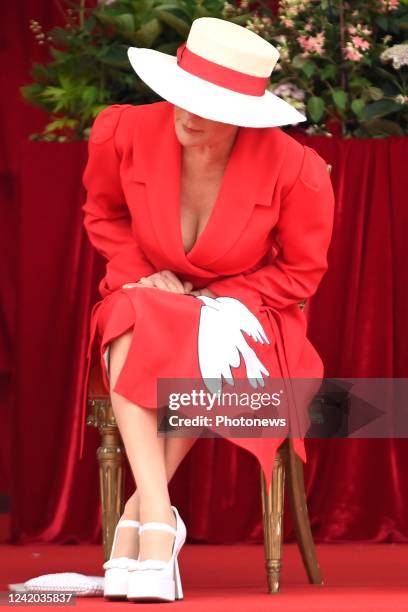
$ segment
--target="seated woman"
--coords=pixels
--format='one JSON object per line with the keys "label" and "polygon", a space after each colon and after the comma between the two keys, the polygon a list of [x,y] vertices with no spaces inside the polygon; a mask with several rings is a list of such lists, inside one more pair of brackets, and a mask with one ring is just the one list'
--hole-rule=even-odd
{"label": "seated woman", "polygon": [[[96,354],[136,484],[116,531],[110,559],[105,564],[105,597],[127,597],[131,600],[171,601],[183,597],[177,557],[186,537],[185,525],[169,498],[168,483],[196,437],[157,437],[157,380],[166,379],[203,380],[208,389],[222,388],[222,384],[246,377],[256,391],[263,388],[268,378],[323,378],[323,363],[306,335],[306,318],[299,304],[315,292],[327,268],[327,253],[332,233],[334,196],[325,161],[311,148],[301,144],[278,127],[306,120],[302,114],[266,89],[280,53],[271,44],[241,26],[213,18],[195,19],[186,42],[174,57],[149,49],[129,49],[129,58],[136,73],[165,100],[147,105],[112,105],[98,115],[90,134],[89,157],[84,177],[87,197],[84,207],[84,224],[92,244],[107,259],[106,274],[98,287],[102,298],[92,311],[88,358],[88,373]],[[287,429],[273,437],[224,437],[257,456],[269,486],[276,449],[288,435]],[[298,411],[290,409],[290,430],[298,455],[306,462]]]}

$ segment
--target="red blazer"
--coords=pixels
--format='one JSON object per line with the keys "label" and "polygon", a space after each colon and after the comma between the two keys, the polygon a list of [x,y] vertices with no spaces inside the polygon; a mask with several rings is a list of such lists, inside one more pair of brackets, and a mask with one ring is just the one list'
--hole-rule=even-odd
{"label": "red blazer", "polygon": [[240,128],[213,211],[206,227],[191,251],[185,255],[182,242],[179,207],[181,150],[171,120],[173,106],[166,101],[148,105],[114,105],[101,112],[95,122],[89,141],[89,159],[84,176],[84,183],[88,196],[84,207],[84,224],[92,244],[107,260],[106,276],[101,281],[99,288],[102,298],[121,286],[162,269],[170,269],[184,280],[191,280],[197,288],[208,287],[216,294],[242,292],[278,309],[293,305],[314,294],[327,267],[327,252],[332,233],[334,202],[333,192],[325,161],[310,147],[301,144],[278,128]]}
{"label": "red blazer", "polygon": [[[88,197],[83,207],[85,227],[92,245],[107,259],[106,273],[98,288],[103,299],[130,282],[164,269],[170,269],[183,280],[190,280],[196,288],[208,287],[214,294],[235,297],[255,308],[263,308],[269,316],[288,375],[314,376],[323,374],[322,361],[306,337],[306,318],[298,303],[313,295],[327,269],[327,253],[333,229],[334,195],[326,163],[313,149],[298,142],[279,128],[240,128],[226,168],[221,188],[209,221],[189,253],[184,253],[180,223],[180,190],[181,148],[174,130],[172,105],[164,101],[148,105],[113,105],[99,114],[92,129],[89,142],[89,159],[83,178]],[[95,332],[95,311],[88,354],[89,356]],[[304,451],[300,446],[297,451],[304,459]]]}

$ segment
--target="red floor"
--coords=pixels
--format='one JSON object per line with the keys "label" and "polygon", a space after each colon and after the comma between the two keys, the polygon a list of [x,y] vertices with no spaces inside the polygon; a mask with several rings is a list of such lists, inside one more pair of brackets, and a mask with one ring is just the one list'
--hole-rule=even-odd
{"label": "red floor", "polygon": [[[267,594],[263,563],[263,547],[258,545],[215,546],[205,545],[184,545],[179,558],[185,598],[171,605],[193,612],[256,612],[276,610],[286,612],[408,612],[408,545],[396,544],[353,544],[317,545],[319,561],[325,582],[324,586],[309,585],[296,546],[292,544],[284,544],[284,561],[280,594],[273,596]],[[37,545],[23,546],[1,545],[0,550],[0,590],[5,591],[9,582],[16,583],[46,573],[72,571],[93,575],[103,575],[102,567],[101,546],[71,546]],[[101,598],[77,598],[77,605],[83,609],[110,608],[116,612],[138,605],[138,609],[152,610],[152,606],[169,606],[165,604],[118,602],[108,602]]]}

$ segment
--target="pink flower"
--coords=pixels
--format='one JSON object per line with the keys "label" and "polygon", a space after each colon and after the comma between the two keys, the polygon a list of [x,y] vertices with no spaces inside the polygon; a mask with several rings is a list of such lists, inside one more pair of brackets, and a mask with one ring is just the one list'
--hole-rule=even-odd
{"label": "pink flower", "polygon": [[352,46],[352,44],[348,42],[347,44],[346,42],[346,47],[343,51],[344,55],[345,58],[351,61],[359,61],[363,56],[356,48]]}
{"label": "pink flower", "polygon": [[301,34],[297,39],[297,40],[302,48],[303,48],[305,52],[303,55],[306,57],[310,52],[318,54],[322,54],[325,41],[325,36],[323,32],[321,32],[314,36],[307,37]]}
{"label": "pink flower", "polygon": [[285,27],[292,28],[294,25],[294,23],[292,19],[284,18],[282,21],[282,22]]}
{"label": "pink flower", "polygon": [[359,36],[352,36],[351,39],[354,45],[357,49],[369,49],[370,47],[370,43]]}
{"label": "pink flower", "polygon": [[399,6],[399,0],[380,0],[380,6],[379,10],[383,13],[387,11],[391,11],[396,10]]}

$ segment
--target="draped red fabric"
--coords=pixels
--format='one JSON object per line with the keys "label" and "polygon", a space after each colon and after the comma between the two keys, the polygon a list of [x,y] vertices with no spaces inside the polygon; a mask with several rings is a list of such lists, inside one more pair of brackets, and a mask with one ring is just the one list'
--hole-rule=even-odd
{"label": "draped red fabric", "polygon": [[[1,391],[7,388],[12,373],[14,393],[8,412],[2,396],[3,443],[0,447],[0,477],[5,491],[12,471],[12,542],[38,541],[66,543],[100,542],[101,532],[97,458],[98,432],[87,427],[85,459],[77,463],[79,397],[81,392],[90,308],[97,299],[97,284],[103,273],[103,262],[90,246],[83,229],[80,208],[83,202],[81,176],[86,157],[86,143],[64,144],[27,143],[24,138],[39,127],[44,117],[19,99],[17,87],[27,80],[30,62],[45,56],[28,31],[29,18],[38,18],[46,28],[58,20],[58,4],[39,0],[23,0],[3,6],[2,57],[0,110],[1,144],[0,195],[0,222],[3,230],[0,245],[0,373]],[[333,167],[332,177],[337,201],[334,234],[329,256],[329,269],[309,306],[309,336],[326,363],[326,376],[352,377],[407,376],[408,332],[408,288],[405,259],[408,180],[406,169],[408,138],[356,141],[296,135],[318,151]],[[316,540],[326,542],[351,540],[408,542],[408,491],[404,483],[408,446],[405,440],[338,440],[306,440],[307,460],[305,476],[311,522]],[[186,520],[191,541],[219,542],[262,541],[258,467],[253,456],[222,439],[205,439],[197,442],[170,484],[172,499]],[[286,538],[294,538],[288,513],[284,514]],[[127,494],[131,493],[131,477],[127,480]]]}
{"label": "draped red fabric", "polygon": [[19,93],[19,87],[29,81],[29,71],[33,61],[44,61],[47,56],[45,46],[39,46],[29,29],[30,19],[38,19],[46,30],[60,22],[61,16],[57,3],[50,3],[45,0],[21,0],[17,2],[7,2],[2,5],[2,25],[0,29],[0,223],[1,230],[0,251],[0,406],[3,434],[0,450],[0,494],[9,492],[11,484],[11,465],[10,460],[12,416],[14,411],[12,388],[13,380],[14,338],[16,326],[16,282],[17,248],[16,237],[18,221],[17,194],[17,181],[20,143],[32,133],[41,129],[44,123],[45,114],[24,102]]}
{"label": "draped red fabric", "polygon": [[[89,244],[82,225],[81,210],[84,196],[80,180],[86,157],[86,143],[69,144],[25,143],[20,171],[18,300],[17,305],[17,380],[15,412],[13,525],[15,541],[24,542],[34,539],[63,542],[99,541],[98,473],[95,455],[99,438],[97,431],[87,428],[85,457],[80,464],[76,459],[79,426],[78,415],[90,308],[95,301],[103,263]],[[329,269],[309,306],[309,336],[326,362],[326,376],[336,377],[405,376],[408,350],[407,310],[408,302],[404,252],[405,229],[408,221],[405,201],[408,185],[404,164],[408,151],[408,138],[359,141],[312,137],[306,139],[333,167],[332,177],[337,200],[334,234],[329,254]],[[407,489],[401,484],[408,456],[406,440],[338,440],[307,440],[306,484],[311,520],[317,541],[361,540],[382,541],[408,541]],[[188,521],[190,538],[210,542],[259,541],[262,535],[261,525],[258,464],[252,455],[222,439],[200,439],[180,467],[170,486],[173,500]],[[285,518],[287,538],[292,534],[288,513]],[[127,495],[132,490],[129,477]]]}

